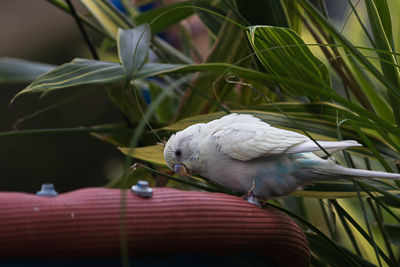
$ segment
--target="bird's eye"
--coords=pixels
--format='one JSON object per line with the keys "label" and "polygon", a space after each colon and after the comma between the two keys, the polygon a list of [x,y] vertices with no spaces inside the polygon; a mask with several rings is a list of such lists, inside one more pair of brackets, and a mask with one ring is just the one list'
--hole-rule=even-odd
{"label": "bird's eye", "polygon": [[182,151],[179,149],[175,151],[175,155],[178,157],[180,157],[182,155]]}

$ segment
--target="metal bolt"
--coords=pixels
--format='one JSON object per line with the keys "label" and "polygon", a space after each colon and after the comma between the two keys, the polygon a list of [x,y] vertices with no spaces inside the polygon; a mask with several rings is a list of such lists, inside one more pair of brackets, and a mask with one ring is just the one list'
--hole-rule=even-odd
{"label": "metal bolt", "polygon": [[56,192],[53,184],[49,183],[50,184],[42,184],[41,190],[39,191],[37,191],[36,195],[40,196],[51,197],[57,197],[58,195],[58,193]]}
{"label": "metal bolt", "polygon": [[143,198],[151,198],[153,194],[153,192],[152,188],[149,187],[149,183],[147,181],[139,180],[137,184],[133,186],[132,187],[131,189],[133,193]]}

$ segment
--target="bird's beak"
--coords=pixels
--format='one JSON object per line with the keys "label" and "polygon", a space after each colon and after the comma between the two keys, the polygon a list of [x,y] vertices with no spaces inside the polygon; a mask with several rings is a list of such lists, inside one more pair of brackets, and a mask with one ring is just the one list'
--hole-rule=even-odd
{"label": "bird's beak", "polygon": [[184,165],[179,164],[175,164],[177,165],[174,165],[174,172],[178,174],[180,176],[187,176],[189,175],[187,169]]}

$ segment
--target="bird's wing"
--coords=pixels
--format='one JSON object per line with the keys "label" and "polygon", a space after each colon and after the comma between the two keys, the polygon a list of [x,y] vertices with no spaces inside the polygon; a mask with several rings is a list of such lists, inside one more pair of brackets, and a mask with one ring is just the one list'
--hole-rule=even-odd
{"label": "bird's wing", "polygon": [[[321,148],[306,136],[295,132],[275,128],[257,118],[250,115],[242,114],[231,114],[213,122],[208,125],[211,137],[215,144],[217,149],[231,157],[236,159],[245,161],[263,156],[282,154],[288,154],[317,151]],[[348,141],[338,142],[318,141],[323,147],[339,150],[352,146],[361,145],[354,141]]]}
{"label": "bird's wing", "polygon": [[281,154],[295,145],[303,143],[310,140],[308,137],[295,132],[278,129],[273,127],[257,118],[250,115],[242,114],[231,114],[218,120],[213,121],[210,125],[206,125],[211,129],[211,137],[219,150],[233,158],[245,161],[265,155]]}

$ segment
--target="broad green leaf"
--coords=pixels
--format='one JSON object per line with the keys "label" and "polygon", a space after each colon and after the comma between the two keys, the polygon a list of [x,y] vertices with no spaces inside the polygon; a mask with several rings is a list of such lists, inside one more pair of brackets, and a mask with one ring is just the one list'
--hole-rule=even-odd
{"label": "broad green leaf", "polygon": [[119,58],[123,68],[126,78],[125,84],[128,85],[135,77],[137,73],[143,65],[148,53],[150,42],[151,35],[150,28],[148,24],[143,24],[133,29],[125,30],[119,29],[118,34],[118,48]]}
{"label": "broad green leaf", "polygon": [[109,83],[122,82],[124,78],[124,74],[120,64],[117,63],[82,59],[74,59],[72,62],[64,64],[40,76],[26,88],[18,93],[14,98],[14,99],[20,95],[25,93],[46,92],[57,89],[87,84],[105,84]]}
{"label": "broad green leaf", "polygon": [[31,82],[37,78],[38,76],[51,70],[55,68],[56,66],[48,64],[41,63],[24,60],[20,59],[3,57],[5,58],[0,58],[0,83],[26,83]]}
{"label": "broad green leaf", "polygon": [[109,35],[114,37],[114,39],[118,39],[117,38],[118,29],[120,28],[124,29],[131,28],[131,25],[126,20],[122,19],[116,10],[115,11],[106,0],[95,0],[97,1],[89,0],[80,0],[81,2],[89,11],[96,19],[103,28],[107,31]]}
{"label": "broad green leaf", "polygon": [[140,147],[136,148],[122,147],[117,148],[124,154],[130,156],[134,158],[160,166],[166,167],[167,166],[165,162],[163,154],[164,146],[162,145],[153,145],[155,146]]}
{"label": "broad green leaf", "polygon": [[[87,84],[102,84],[119,83],[124,81],[124,73],[120,63],[82,59],[74,59],[73,61],[59,66],[53,70],[40,76],[25,89],[17,94],[42,92],[80,85]],[[136,74],[135,78],[137,79],[171,73],[179,73],[201,71],[213,71],[224,74],[234,73],[242,77],[255,80],[266,81],[271,80],[266,74],[252,70],[224,63],[211,63],[186,65],[174,64],[146,63]]]}
{"label": "broad green leaf", "polygon": [[[253,49],[261,62],[269,72],[278,76],[285,77],[301,81],[321,87],[321,91],[326,90],[330,90],[331,82],[328,68],[316,57],[312,53],[301,38],[292,30],[285,28],[265,26],[251,26],[247,28],[248,38]],[[307,89],[287,83],[280,83],[289,91],[297,95],[305,95],[313,97]]]}

